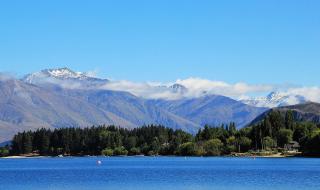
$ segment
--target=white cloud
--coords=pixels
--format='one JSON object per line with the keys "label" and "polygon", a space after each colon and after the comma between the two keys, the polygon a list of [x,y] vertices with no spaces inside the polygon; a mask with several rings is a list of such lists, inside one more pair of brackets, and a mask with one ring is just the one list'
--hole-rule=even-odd
{"label": "white cloud", "polygon": [[85,75],[86,76],[95,78],[95,76],[96,78],[99,72],[98,69],[94,69],[96,70],[88,71],[87,71],[83,73],[80,72],[80,73]]}
{"label": "white cloud", "polygon": [[[121,91],[126,91],[131,93],[137,96],[150,99],[170,99],[191,98],[200,97],[204,95],[221,95],[229,97],[240,100],[243,99],[247,99],[253,96],[260,95],[264,96],[268,94],[273,91],[279,91],[279,95],[288,96],[287,102],[290,104],[295,104],[300,102],[295,95],[298,95],[304,97],[309,101],[320,102],[320,87],[301,87],[290,85],[279,85],[257,84],[253,85],[242,82],[236,83],[233,84],[221,81],[215,81],[199,78],[188,78],[186,79],[179,79],[173,82],[166,83],[156,82],[152,82],[138,83],[130,81],[112,81],[106,84],[101,88],[105,89]],[[186,92],[176,92],[169,88],[167,88],[174,84],[178,84],[182,85],[188,89]]]}
{"label": "white cloud", "polygon": [[139,83],[123,80],[121,81],[111,81],[104,84],[101,88],[104,89],[120,91],[124,91],[129,92],[137,96],[145,98],[154,99],[176,99],[181,98],[181,94],[178,94],[173,92],[168,88],[166,87],[169,85],[156,82],[153,82]]}
{"label": "white cloud", "polygon": [[[156,82],[152,82],[138,83],[124,80],[118,81],[111,81],[105,84],[100,88],[104,89],[122,91],[126,91],[138,96],[146,98],[159,99],[177,99],[185,97],[186,98],[190,98],[203,96],[204,94],[209,95],[222,95],[238,99],[241,97],[245,97],[252,93],[267,93],[273,90],[275,88],[270,85],[250,85],[245,83],[241,83],[231,84],[221,81],[213,81],[205,79],[197,78],[190,78],[186,79],[179,79],[173,82],[166,83]],[[188,89],[185,91],[176,91],[168,87],[174,84],[180,84]]]}
{"label": "white cloud", "polygon": [[193,96],[197,97],[203,95],[203,91],[207,94],[215,94],[227,96],[238,99],[239,98],[243,96],[245,96],[252,93],[266,93],[271,91],[275,88],[271,85],[251,85],[241,82],[233,84],[228,83],[221,81],[213,81],[205,79],[197,78],[190,78],[182,80],[180,79],[175,82],[188,88],[189,92],[188,96]]}
{"label": "white cloud", "polygon": [[[204,95],[221,95],[233,98],[239,100],[245,100],[251,97],[264,96],[273,91],[279,91],[281,95],[298,95],[302,96],[311,101],[320,102],[320,87],[315,86],[313,87],[303,87],[285,84],[280,85],[258,84],[250,84],[242,82],[234,83],[229,83],[222,81],[217,81],[193,77],[185,79],[179,79],[175,81],[166,83],[158,82],[134,82],[126,80],[110,80],[102,84],[98,83],[93,85],[89,82],[87,83],[83,81],[71,80],[61,80],[56,78],[48,77],[40,72],[30,76],[30,83],[51,83],[58,84],[64,88],[75,89],[80,89],[95,88],[129,92],[137,96],[149,99],[170,99],[191,98],[200,97]],[[187,90],[180,90],[169,88],[172,84],[179,84],[187,88]],[[83,73],[87,76],[95,77],[98,71],[94,70]],[[290,96],[288,102],[296,103],[298,101],[296,97]],[[0,74],[0,80],[6,79],[10,76],[6,75]]]}
{"label": "white cloud", "polygon": [[307,100],[315,102],[320,102],[320,88],[315,86],[313,87],[305,87],[295,88],[291,88],[287,90],[287,93],[292,94],[294,94],[302,96],[307,98]]}

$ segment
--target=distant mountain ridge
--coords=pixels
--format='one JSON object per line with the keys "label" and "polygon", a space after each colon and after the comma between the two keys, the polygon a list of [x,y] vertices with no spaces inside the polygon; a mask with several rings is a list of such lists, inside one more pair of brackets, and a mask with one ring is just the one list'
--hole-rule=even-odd
{"label": "distant mountain ridge", "polygon": [[[141,93],[145,93],[148,94],[149,92],[141,92],[141,90],[139,86],[136,87],[139,93],[135,94],[134,90],[134,89],[125,85],[120,88],[115,88],[117,85],[117,81],[110,81],[107,79],[102,79],[94,77],[87,73],[79,72],[75,72],[68,68],[60,68],[56,69],[46,69],[41,71],[26,75],[22,80],[27,83],[38,85],[40,86],[44,84],[46,86],[49,84],[57,85],[64,88],[75,89],[104,89],[120,91],[125,91],[134,94],[137,96],[149,99],[165,99],[169,100],[176,99],[174,100],[188,98],[203,97],[213,95],[206,91],[199,91],[196,95],[190,92],[188,88],[181,84],[177,83],[170,84],[164,85],[151,85],[146,84],[147,88],[154,93],[151,97],[141,95]],[[267,96],[263,97],[252,97],[242,98],[238,100],[245,104],[256,107],[261,107],[270,108],[283,106],[294,105],[304,103],[308,101],[308,99],[301,95],[287,93],[274,91],[275,92],[270,92]],[[168,98],[169,95],[172,98]]]}
{"label": "distant mountain ridge", "polygon": [[266,108],[259,108],[251,106],[246,105],[240,102],[227,97],[216,95],[208,95],[203,97],[198,98],[194,98],[188,99],[188,98],[177,100],[150,100],[152,103],[177,115],[188,119],[203,126],[206,124],[215,125],[219,125],[227,123],[227,121],[236,123],[238,127],[242,127],[252,120],[258,115],[266,110]]}
{"label": "distant mountain ridge", "polygon": [[[159,124],[176,129],[181,129],[193,133],[197,132],[205,124],[216,125],[235,121],[238,127],[243,127],[257,116],[266,110],[265,108],[257,108],[223,96],[213,95],[208,95],[197,98],[185,98],[177,100],[153,99],[145,99],[126,92],[110,90],[106,90],[100,87],[110,82],[109,80],[91,77],[81,73],[74,72],[66,68],[60,69],[48,69],[28,75],[21,80],[14,79],[0,80],[0,142],[10,139],[12,135],[18,131],[27,130],[33,130],[42,127],[47,127],[51,128],[77,126],[84,127],[102,124],[119,126],[129,128],[138,127],[145,124]],[[175,92],[179,93],[183,93],[188,90],[183,86],[176,83],[169,87],[164,87],[165,89],[169,88]]]}

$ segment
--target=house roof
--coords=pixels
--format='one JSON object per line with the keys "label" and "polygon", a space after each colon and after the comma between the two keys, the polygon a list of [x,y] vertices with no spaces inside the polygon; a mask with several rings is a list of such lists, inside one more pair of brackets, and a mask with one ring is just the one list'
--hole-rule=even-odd
{"label": "house roof", "polygon": [[299,148],[300,146],[300,144],[298,142],[294,141],[290,141],[289,144],[290,145],[294,148]]}

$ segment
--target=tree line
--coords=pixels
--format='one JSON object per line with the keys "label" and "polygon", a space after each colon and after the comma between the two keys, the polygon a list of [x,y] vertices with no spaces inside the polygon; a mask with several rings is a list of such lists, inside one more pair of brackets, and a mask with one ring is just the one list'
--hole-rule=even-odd
{"label": "tree line", "polygon": [[104,155],[108,156],[119,155],[168,155],[191,156],[212,156],[227,155],[233,153],[244,153],[250,151],[281,151],[292,140],[297,141],[300,145],[300,150],[306,155],[320,155],[320,128],[315,123],[295,121],[293,116],[293,112],[289,111],[284,114],[277,111],[272,111],[259,123],[238,130],[233,122],[227,125],[213,126],[206,125],[194,135],[188,133],[181,130],[175,130],[159,125],[150,125],[130,130],[113,126],[101,126],[86,128],[61,128],[52,130],[50,129],[40,129],[36,131],[27,131],[16,134],[13,138],[11,146],[0,149],[0,155],[17,155],[35,153],[42,155]]}
{"label": "tree line", "polygon": [[262,121],[257,124],[245,129],[249,131],[249,136],[253,143],[251,148],[263,150],[270,150],[278,148],[284,148],[286,144],[291,141],[295,141],[299,143],[300,147],[300,151],[305,155],[316,156],[320,156],[320,127],[319,123],[308,122],[300,121],[296,121],[293,110],[290,110],[285,112],[271,111]]}

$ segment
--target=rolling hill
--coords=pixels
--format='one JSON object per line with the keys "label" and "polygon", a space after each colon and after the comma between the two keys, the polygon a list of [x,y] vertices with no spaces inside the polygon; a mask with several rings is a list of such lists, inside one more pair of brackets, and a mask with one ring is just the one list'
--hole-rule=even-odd
{"label": "rolling hill", "polygon": [[279,111],[284,117],[287,112],[287,111],[291,110],[293,114],[293,119],[296,121],[304,121],[309,122],[320,123],[320,104],[318,103],[310,102],[306,102],[306,103],[289,106],[286,106],[275,108],[270,109],[260,115],[251,122],[251,124],[254,124],[259,122],[263,120],[270,112],[275,111]]}

